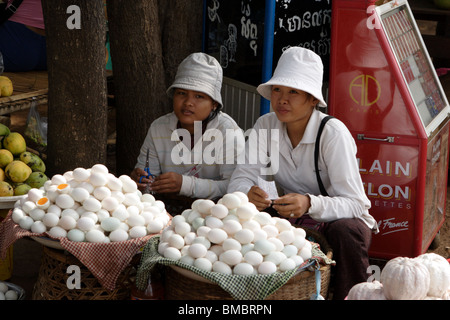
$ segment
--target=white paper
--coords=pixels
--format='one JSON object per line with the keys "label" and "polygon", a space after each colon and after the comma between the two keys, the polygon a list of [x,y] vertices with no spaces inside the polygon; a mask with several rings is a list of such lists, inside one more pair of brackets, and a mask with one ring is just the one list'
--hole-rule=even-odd
{"label": "white paper", "polygon": [[279,198],[276,186],[274,181],[267,181],[263,179],[260,177],[258,177],[258,187],[259,187],[268,194],[268,198],[271,200],[277,199]]}

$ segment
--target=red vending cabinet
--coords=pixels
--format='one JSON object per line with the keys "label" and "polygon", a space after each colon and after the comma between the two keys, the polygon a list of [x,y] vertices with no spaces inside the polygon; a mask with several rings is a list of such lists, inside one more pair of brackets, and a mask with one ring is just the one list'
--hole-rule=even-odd
{"label": "red vending cabinet", "polygon": [[342,120],[352,132],[358,147],[357,155],[366,192],[372,204],[370,211],[378,223],[380,233],[374,235],[369,253],[371,257],[385,259],[401,256],[413,257],[425,252],[444,222],[447,186],[448,166],[449,104],[435,71],[407,1],[399,0],[376,6],[375,1],[333,0],[329,98],[329,113]]}

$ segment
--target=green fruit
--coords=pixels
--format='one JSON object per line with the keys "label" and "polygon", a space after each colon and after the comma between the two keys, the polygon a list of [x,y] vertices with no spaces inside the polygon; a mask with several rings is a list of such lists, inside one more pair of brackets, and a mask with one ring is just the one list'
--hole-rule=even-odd
{"label": "green fruit", "polygon": [[15,160],[6,166],[5,171],[6,176],[12,181],[17,183],[18,182],[23,182],[28,179],[28,178],[32,172],[32,169],[27,165],[23,162],[19,160]]}
{"label": "green fruit", "polygon": [[0,181],[0,197],[14,196],[14,190],[12,186],[8,183],[5,181]]}
{"label": "green fruit", "polygon": [[46,168],[44,161],[37,155],[31,152],[26,151],[22,153],[21,152],[19,159],[26,164],[34,171],[45,172]]}
{"label": "green fruit", "polygon": [[44,184],[48,179],[48,177],[42,172],[35,171],[37,172],[32,172],[28,178],[25,182],[25,183],[33,188],[39,188],[43,186]]}
{"label": "green fruit", "polygon": [[3,140],[3,144],[4,148],[9,150],[14,156],[19,156],[21,153],[26,151],[26,143],[24,138],[20,133],[16,132],[11,132],[9,135],[5,136]]}
{"label": "green fruit", "polygon": [[13,155],[9,150],[5,149],[0,149],[0,168],[4,168],[15,159]]}
{"label": "green fruit", "polygon": [[27,184],[23,183],[19,184],[14,188],[14,195],[17,196],[22,195],[26,195],[31,188],[32,190],[32,187]]}
{"label": "green fruit", "polygon": [[1,123],[0,124],[0,136],[5,136],[10,134],[10,130],[9,127]]}

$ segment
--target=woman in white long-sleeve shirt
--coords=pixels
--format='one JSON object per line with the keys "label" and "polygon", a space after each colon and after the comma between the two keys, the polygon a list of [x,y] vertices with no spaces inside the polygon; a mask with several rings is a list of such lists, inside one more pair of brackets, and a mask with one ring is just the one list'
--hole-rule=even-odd
{"label": "woman in white long-sleeve shirt", "polygon": [[[323,72],[323,66],[320,57],[310,50],[298,47],[293,47],[286,50],[282,55],[272,78],[257,88],[259,93],[271,102],[273,112],[260,117],[253,128],[255,135],[250,135],[246,148],[246,162],[236,167],[228,187],[228,192],[241,191],[247,194],[250,201],[255,204],[260,211],[271,211],[295,222],[304,223],[323,232],[332,248],[336,265],[334,298],[342,300],[353,285],[367,280],[366,270],[369,265],[368,254],[372,231],[377,231],[377,223],[368,211],[371,205],[365,193],[356,157],[356,145],[349,131],[343,123],[335,118],[328,121],[324,127],[320,141],[318,167],[325,191],[321,193],[316,175],[314,163],[314,154],[316,138],[321,121],[327,115],[315,109],[317,105],[326,106],[321,92]],[[271,167],[273,178],[282,194],[279,198],[271,200],[263,189],[258,186],[258,179],[264,167]],[[258,154],[268,154],[268,159],[255,164],[250,159],[251,155],[257,153],[253,148],[258,145]],[[267,135],[267,139],[261,139],[261,135]]]}
{"label": "woman in white long-sleeve shirt", "polygon": [[[239,149],[243,150],[243,139],[238,139],[236,149],[234,144],[226,140],[227,130],[232,130],[242,135],[242,131],[231,117],[220,111],[222,107],[221,91],[222,79],[222,68],[216,59],[204,53],[193,53],[183,60],[180,64],[173,84],[168,88],[167,93],[173,100],[173,112],[156,119],[151,125],[141,148],[135,168],[130,175],[138,184],[142,191],[150,181],[146,178],[147,174],[144,170],[148,150],[149,156],[149,170],[156,178],[151,184],[151,189],[157,196],[170,195],[168,202],[179,199],[213,199],[223,196],[226,192],[230,177],[235,167],[237,153]],[[181,212],[168,212],[174,215]]]}

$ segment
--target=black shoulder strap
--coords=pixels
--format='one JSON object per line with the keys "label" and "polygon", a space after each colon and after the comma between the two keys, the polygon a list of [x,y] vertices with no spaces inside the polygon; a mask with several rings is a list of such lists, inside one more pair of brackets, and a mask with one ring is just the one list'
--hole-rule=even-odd
{"label": "black shoulder strap", "polygon": [[0,25],[9,19],[17,10],[17,9],[23,1],[24,0],[13,0],[11,4],[4,10],[1,12],[0,13]]}
{"label": "black shoulder strap", "polygon": [[314,157],[315,169],[316,175],[320,190],[322,195],[327,196],[329,195],[326,191],[321,179],[318,165],[318,161],[320,148],[320,138],[324,127],[327,121],[335,117],[331,116],[326,116],[326,117],[322,119],[317,135],[315,144]]}

